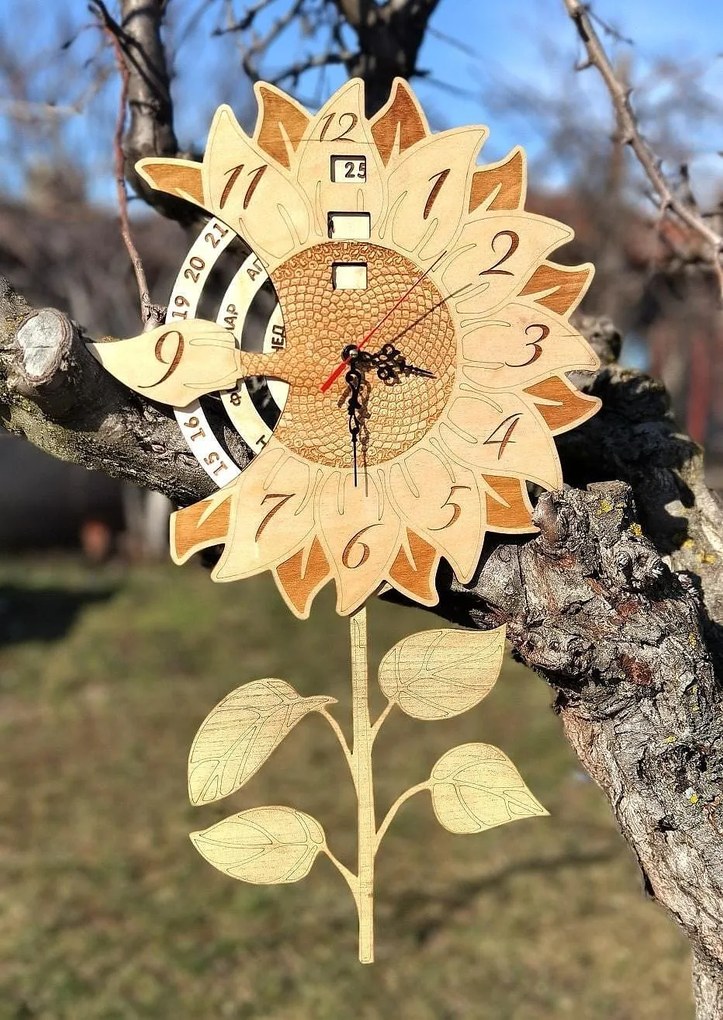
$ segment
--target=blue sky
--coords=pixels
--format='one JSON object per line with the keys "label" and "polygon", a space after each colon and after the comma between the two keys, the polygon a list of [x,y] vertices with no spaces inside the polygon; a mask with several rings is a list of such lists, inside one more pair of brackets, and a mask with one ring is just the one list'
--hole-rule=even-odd
{"label": "blue sky", "polygon": [[[517,143],[527,147],[538,175],[552,185],[563,184],[566,170],[546,152],[549,114],[562,97],[581,111],[581,122],[609,132],[609,104],[594,70],[574,75],[571,70],[581,51],[561,0],[440,0],[419,63],[430,72],[430,80],[417,80],[414,86],[436,128],[472,122],[484,122],[492,129],[484,156],[495,160]],[[33,159],[45,158],[59,138],[66,151],[81,152],[92,174],[91,197],[100,202],[112,201],[111,142],[118,87],[108,53],[102,55],[99,34],[91,28],[85,0],[5,0],[0,6],[0,40],[32,80],[29,99],[81,105],[80,111],[26,129],[20,137],[10,129],[8,102],[18,97],[5,79],[0,92],[0,189],[16,194]],[[633,79],[641,81],[640,105],[675,95],[669,105],[669,132],[691,156],[696,181],[708,198],[717,182],[723,139],[723,119],[696,117],[693,124],[676,117],[676,109],[694,89],[705,88],[713,96],[723,94],[723,5],[708,0],[596,0],[595,12],[635,43],[631,46],[606,40],[614,54],[629,59]],[[211,111],[220,101],[230,101],[240,114],[249,115],[249,95],[233,37],[211,38],[211,30],[222,21],[221,0],[171,0],[177,132],[182,145],[202,145]],[[261,69],[269,75],[305,53],[318,51],[320,41],[290,29],[272,49]],[[322,77],[316,71],[301,81],[299,97],[311,103],[324,99],[344,78],[340,68],[330,68]],[[689,72],[675,92],[650,80],[651,67],[664,58]],[[515,109],[516,104],[502,98],[510,92],[537,95],[538,113]],[[89,85],[95,66],[106,70],[108,81],[95,93]],[[78,36],[69,51],[59,51],[59,41]],[[271,14],[282,10],[290,0],[277,0]]]}

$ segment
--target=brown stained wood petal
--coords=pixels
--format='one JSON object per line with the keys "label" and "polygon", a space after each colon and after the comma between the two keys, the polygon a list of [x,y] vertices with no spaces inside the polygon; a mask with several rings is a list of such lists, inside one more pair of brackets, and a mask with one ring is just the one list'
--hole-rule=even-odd
{"label": "brown stained wood petal", "polygon": [[384,164],[388,163],[393,151],[403,152],[429,134],[426,119],[420,110],[415,96],[405,82],[400,79],[395,82],[389,102],[372,121],[372,134]]}
{"label": "brown stained wood petal", "polygon": [[257,83],[256,90],[259,101],[259,114],[255,137],[262,149],[285,167],[289,168],[291,164],[288,146],[293,150],[297,149],[310,120],[309,114],[297,103],[290,100],[285,94],[262,83]]}
{"label": "brown stained wood petal", "polygon": [[562,315],[569,315],[575,310],[590,286],[594,270],[591,265],[575,267],[564,267],[546,263],[539,267],[532,275],[520,292],[521,296],[531,295],[540,304]]}
{"label": "brown stained wood petal", "polygon": [[525,193],[525,167],[523,151],[519,148],[513,150],[503,161],[486,169],[475,171],[470,192],[469,211],[472,212],[482,206],[489,210],[517,209],[524,203]]}
{"label": "brown stained wood petal", "polygon": [[190,163],[179,165],[179,161],[165,161],[149,158],[139,162],[138,167],[139,173],[154,189],[187,199],[199,205],[203,205],[203,190],[201,174],[201,165]]}

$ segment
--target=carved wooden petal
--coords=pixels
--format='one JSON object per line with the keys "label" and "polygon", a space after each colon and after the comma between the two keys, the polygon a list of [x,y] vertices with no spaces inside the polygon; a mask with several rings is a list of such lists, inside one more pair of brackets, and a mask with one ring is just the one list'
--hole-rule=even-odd
{"label": "carved wooden petal", "polygon": [[512,389],[527,385],[561,371],[581,370],[594,371],[600,364],[590,345],[561,317],[526,301],[513,301],[499,309],[488,318],[476,321],[465,330],[462,343],[465,365],[463,371],[470,381],[489,389]]}
{"label": "carved wooden petal", "polygon": [[497,163],[486,166],[474,173],[470,195],[469,212],[479,209],[501,210],[521,208],[524,204],[526,189],[526,166],[524,150],[518,147],[511,151],[505,159]]}
{"label": "carved wooden petal", "polygon": [[301,139],[311,119],[308,113],[292,98],[273,86],[266,83],[257,83],[255,89],[259,111],[254,138],[262,149],[279,163],[288,169],[291,165],[292,153],[297,149]]}
{"label": "carved wooden petal", "polygon": [[440,556],[435,548],[410,529],[406,529],[406,544],[400,547],[387,576],[390,583],[401,592],[417,602],[429,606],[437,604],[439,598],[434,584]]}
{"label": "carved wooden petal", "polygon": [[[361,80],[353,79],[331,97],[311,121],[300,146],[294,168],[299,186],[306,195],[314,216],[314,229],[326,240],[328,236],[328,214],[330,210],[368,212],[375,228],[384,203],[384,196],[382,179],[383,167],[372,138],[369,124],[364,114],[364,86]],[[332,180],[330,175],[331,157],[355,158],[364,154],[366,161],[366,176],[364,181]]]}
{"label": "carved wooden petal", "polygon": [[401,523],[397,514],[384,498],[384,491],[376,472],[369,471],[362,484],[354,486],[350,473],[335,472],[323,485],[319,498],[319,526],[323,547],[332,569],[337,587],[337,612],[346,615],[356,610],[382,583],[398,551]]}
{"label": "carved wooden petal", "polygon": [[381,110],[373,120],[371,128],[374,140],[385,165],[392,159],[428,135],[429,131],[425,117],[412,91],[403,79],[397,78],[394,82],[388,103]]}
{"label": "carved wooden petal", "polygon": [[255,251],[263,255],[271,263],[277,262],[307,240],[309,229],[309,216],[307,207],[297,188],[285,170],[269,160],[268,155],[243,131],[229,106],[221,106],[214,116],[203,166],[204,189],[211,211],[243,236]]}
{"label": "carved wooden petal", "polygon": [[[467,213],[468,196],[474,160],[487,135],[487,129],[480,127],[470,127],[442,132],[426,139],[400,159],[389,177],[388,188],[389,213],[384,226],[384,237],[407,253],[418,251],[422,258],[432,258],[443,251],[457,232],[461,221]],[[473,273],[466,283],[477,274]]]}
{"label": "carved wooden petal", "polygon": [[452,294],[464,287],[471,288],[461,295],[456,303],[457,310],[463,314],[480,314],[490,311],[519,292],[520,283],[532,275],[540,260],[574,236],[569,228],[551,219],[526,213],[489,212],[469,223],[462,229],[455,246],[456,253],[444,269],[442,276],[445,292]]}
{"label": "carved wooden petal", "polygon": [[447,416],[447,422],[439,423],[439,436],[454,458],[485,473],[503,473],[534,481],[547,489],[558,489],[562,483],[560,462],[549,428],[533,406],[527,404],[516,395],[508,393],[480,396],[469,391],[454,398]]}
{"label": "carved wooden petal", "polygon": [[564,267],[547,262],[538,267],[519,293],[520,296],[530,296],[538,303],[561,315],[567,315],[575,309],[587,290],[594,274],[594,268],[591,263],[573,267]]}
{"label": "carved wooden petal", "polygon": [[287,604],[298,617],[304,619],[308,618],[313,600],[318,591],[331,579],[331,572],[328,561],[318,539],[314,537],[309,547],[300,550],[279,565],[274,572],[277,585]]}
{"label": "carved wooden petal", "polygon": [[477,564],[485,532],[484,506],[474,472],[459,465],[445,466],[432,450],[421,447],[407,455],[402,463],[392,465],[389,475],[389,489],[394,500],[409,526],[435,547],[450,563],[460,581],[467,582],[471,577]]}
{"label": "carved wooden petal", "polygon": [[205,208],[202,178],[202,164],[193,161],[174,159],[144,158],[136,162],[136,169],[141,177],[154,189],[178,196]]}
{"label": "carved wooden petal", "polygon": [[239,361],[233,335],[216,323],[199,319],[191,319],[172,325],[163,325],[132,338],[88,344],[89,349],[106,370],[125,385],[144,396],[175,407],[185,407],[203,394],[234,387],[239,376]]}
{"label": "carved wooden petal", "polygon": [[222,542],[226,539],[230,520],[230,503],[233,490],[232,485],[223,488],[208,498],[173,513],[170,522],[170,539],[171,557],[176,564],[183,564],[196,552]]}
{"label": "carved wooden petal", "polygon": [[532,521],[532,507],[525,482],[517,478],[484,473],[483,481],[487,488],[486,496],[487,508],[487,525],[490,530],[501,533],[525,533],[538,531]]}
{"label": "carved wooden petal", "polygon": [[601,400],[582,394],[561,376],[554,376],[525,389],[525,393],[529,394],[533,399],[536,407],[554,435],[560,434],[578,426],[596,413],[601,405]]}
{"label": "carved wooden petal", "polygon": [[238,580],[277,566],[303,546],[314,527],[313,499],[314,467],[292,454],[272,439],[266,448],[250,464],[233,484],[234,489],[228,537],[223,554],[212,575],[214,580],[224,582]]}

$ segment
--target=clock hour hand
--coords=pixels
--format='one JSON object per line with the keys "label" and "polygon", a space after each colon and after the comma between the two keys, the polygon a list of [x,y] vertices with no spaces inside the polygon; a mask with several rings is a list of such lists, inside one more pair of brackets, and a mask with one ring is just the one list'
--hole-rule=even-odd
{"label": "clock hour hand", "polygon": [[358,449],[359,437],[363,422],[363,401],[362,392],[365,387],[364,375],[362,366],[358,364],[358,357],[351,353],[348,359],[349,368],[345,376],[345,381],[349,388],[349,396],[347,405],[348,421],[352,447],[352,457],[354,485],[358,485]]}
{"label": "clock hour hand", "polygon": [[434,373],[409,363],[401,353],[393,344],[387,343],[379,351],[374,354],[361,353],[358,357],[365,358],[369,365],[375,369],[379,379],[387,385],[393,385],[401,381],[401,377],[415,375],[434,379]]}

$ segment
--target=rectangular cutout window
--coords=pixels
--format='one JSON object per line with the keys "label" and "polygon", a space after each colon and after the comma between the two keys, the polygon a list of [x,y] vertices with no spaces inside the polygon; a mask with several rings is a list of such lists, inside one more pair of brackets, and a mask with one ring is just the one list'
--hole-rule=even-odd
{"label": "rectangular cutout window", "polygon": [[367,263],[345,263],[337,262],[332,264],[332,284],[334,289],[366,289],[367,285]]}
{"label": "rectangular cutout window", "polygon": [[328,217],[328,237],[337,240],[369,240],[371,232],[371,217],[369,213],[363,212],[329,212]]}
{"label": "rectangular cutout window", "polygon": [[337,182],[357,183],[366,181],[366,156],[347,156],[333,155],[331,158],[330,170],[331,182]]}

